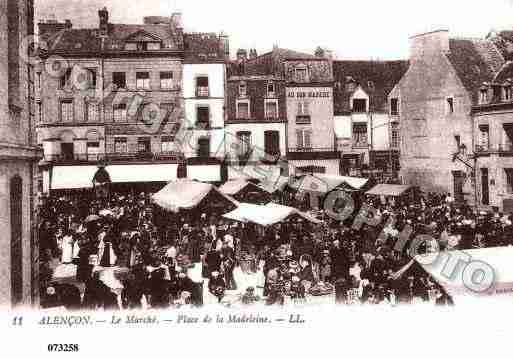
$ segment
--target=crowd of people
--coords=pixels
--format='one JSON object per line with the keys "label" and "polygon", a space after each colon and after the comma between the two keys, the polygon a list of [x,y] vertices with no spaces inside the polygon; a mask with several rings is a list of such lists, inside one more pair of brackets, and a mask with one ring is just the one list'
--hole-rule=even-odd
{"label": "crowd of people", "polygon": [[[219,302],[225,304],[231,293],[237,293],[238,302],[245,306],[253,304],[280,305],[288,303],[307,303],[317,297],[333,298],[339,304],[388,304],[393,306],[405,303],[429,302],[442,305],[451,304],[451,298],[421,267],[413,263],[411,250],[407,244],[398,249],[395,245],[407,226],[410,240],[422,233],[430,237],[417,252],[428,252],[435,246],[441,250],[464,249],[513,245],[512,217],[499,213],[479,212],[468,206],[455,204],[451,196],[429,193],[417,197],[389,200],[382,198],[365,198],[366,203],[375,209],[365,214],[374,220],[356,227],[354,216],[342,222],[330,218],[320,211],[316,212],[322,224],[310,222],[303,217],[292,217],[281,223],[266,227],[232,221],[207,208],[169,214],[153,203],[149,193],[131,194],[111,193],[108,198],[97,198],[90,194],[66,195],[45,197],[40,208],[39,238],[42,303],[44,307],[63,306],[70,309],[127,309],[196,306]],[[262,277],[255,285],[247,285],[237,273]],[[73,267],[69,277],[57,278],[55,273]]]}

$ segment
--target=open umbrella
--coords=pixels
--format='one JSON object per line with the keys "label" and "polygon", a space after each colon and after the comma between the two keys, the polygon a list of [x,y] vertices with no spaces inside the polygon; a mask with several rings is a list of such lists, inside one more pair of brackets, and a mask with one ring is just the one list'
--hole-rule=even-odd
{"label": "open umbrella", "polygon": [[100,217],[97,215],[88,215],[90,216],[86,217],[85,222],[88,223],[100,220]]}
{"label": "open umbrella", "polygon": [[101,210],[99,213],[100,216],[113,216],[114,214],[111,210],[107,209],[103,209],[105,210]]}

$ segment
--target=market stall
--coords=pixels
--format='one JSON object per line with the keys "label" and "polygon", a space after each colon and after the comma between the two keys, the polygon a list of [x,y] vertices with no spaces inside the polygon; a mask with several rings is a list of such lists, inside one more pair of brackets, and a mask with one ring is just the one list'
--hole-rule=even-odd
{"label": "market stall", "polygon": [[370,181],[366,178],[320,174],[313,175],[306,175],[298,177],[290,186],[306,202],[305,207],[308,208],[322,208],[324,201],[330,192],[337,190],[340,190],[350,194],[355,202],[359,203],[361,194],[367,187]]}
{"label": "market stall", "polygon": [[414,194],[414,187],[408,185],[388,184],[378,184],[364,194],[371,196],[375,196],[381,198],[382,202],[389,200],[395,201],[397,199],[409,199],[413,200]]}
{"label": "market stall", "polygon": [[[491,299],[503,299],[506,295],[509,302],[513,293],[513,270],[511,263],[513,256],[513,247],[495,247],[489,248],[473,249],[455,252],[449,251],[438,253],[435,261],[426,261],[426,257],[418,256],[415,259],[426,272],[437,281],[452,298],[454,302],[458,304],[472,301],[477,299],[482,300],[486,298]],[[458,263],[453,262],[455,258],[459,258]]]}
{"label": "market stall", "polygon": [[228,181],[219,187],[219,191],[224,194],[232,197],[238,201],[242,202],[257,203],[255,204],[267,203],[271,201],[272,197],[270,193],[265,190],[254,183],[250,181],[243,179],[237,179]]}
{"label": "market stall", "polygon": [[237,209],[224,215],[225,218],[231,219],[240,222],[246,223],[248,222],[257,224],[263,226],[268,226],[282,222],[294,216],[298,216],[307,221],[318,224],[321,222],[315,218],[294,208],[280,205],[274,203],[270,203],[264,206],[245,203],[240,203]]}
{"label": "market stall", "polygon": [[153,201],[159,206],[168,211],[175,212],[182,210],[190,210],[207,207],[225,212],[236,207],[237,201],[222,193],[218,188],[211,184],[184,179],[179,179],[168,184],[163,189],[152,196]]}

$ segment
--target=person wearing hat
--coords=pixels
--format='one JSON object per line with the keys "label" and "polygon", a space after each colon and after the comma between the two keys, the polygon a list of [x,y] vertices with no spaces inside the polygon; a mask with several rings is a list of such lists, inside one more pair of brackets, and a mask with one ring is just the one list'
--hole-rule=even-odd
{"label": "person wearing hat", "polygon": [[306,300],[306,290],[299,276],[294,275],[292,277],[290,289],[290,296],[294,303],[297,304],[304,303]]}
{"label": "person wearing hat", "polygon": [[221,302],[225,294],[226,286],[226,284],[219,271],[213,271],[209,280],[208,286],[209,290],[210,293],[216,297],[219,303]]}
{"label": "person wearing hat", "polygon": [[327,249],[323,249],[322,252],[321,258],[319,264],[320,262],[320,280],[323,282],[328,282],[331,278],[332,273],[331,269],[332,261],[331,263],[330,251]]}
{"label": "person wearing hat", "polygon": [[205,258],[206,270],[207,277],[210,277],[212,272],[217,271],[219,272],[221,268],[222,260],[221,251],[214,248],[211,248],[207,253]]}
{"label": "person wearing hat", "polygon": [[260,301],[260,296],[259,298],[256,294],[255,296],[255,288],[253,287],[248,287],[246,290],[246,291],[242,297],[241,300],[244,305],[251,305],[255,303],[256,302]]}
{"label": "person wearing hat", "polygon": [[342,277],[347,278],[349,275],[349,260],[348,255],[344,248],[342,248],[339,240],[338,239],[333,242],[333,245],[330,251],[330,255],[332,267],[332,274],[334,279]]}

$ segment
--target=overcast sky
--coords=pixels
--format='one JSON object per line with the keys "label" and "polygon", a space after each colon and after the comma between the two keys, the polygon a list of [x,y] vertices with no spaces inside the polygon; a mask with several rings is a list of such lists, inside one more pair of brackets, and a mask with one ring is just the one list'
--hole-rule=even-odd
{"label": "overcast sky", "polygon": [[349,59],[399,59],[408,57],[409,37],[414,34],[441,28],[449,29],[452,36],[469,37],[484,37],[491,30],[513,29],[513,0],[431,0],[427,1],[407,0],[317,0],[311,1],[295,0],[78,0],[36,0],[36,22],[54,15],[57,20],[71,19],[75,27],[95,27],[98,23],[97,10],[105,5],[109,9],[111,22],[142,23],[143,16],[154,15],[168,15],[177,9],[182,12],[186,31],[226,32],[230,37],[232,54],[239,48],[256,48],[259,53],[270,50],[274,44],[284,47],[312,53],[318,45],[332,49],[337,57]]}

